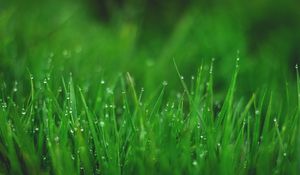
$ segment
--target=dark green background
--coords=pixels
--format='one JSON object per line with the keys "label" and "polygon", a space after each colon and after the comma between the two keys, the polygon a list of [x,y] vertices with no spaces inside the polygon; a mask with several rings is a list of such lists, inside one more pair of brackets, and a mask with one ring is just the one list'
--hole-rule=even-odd
{"label": "dark green background", "polygon": [[223,1],[207,0],[203,1],[185,0],[170,0],[166,1],[154,0],[90,0],[86,1],[56,0],[40,1],[36,0],[20,1],[0,0],[0,80],[10,86],[15,80],[28,83],[29,71],[41,82],[50,72],[53,84],[61,81],[61,76],[68,76],[71,71],[75,79],[79,84],[89,86],[100,82],[103,76],[108,81],[121,73],[130,72],[137,82],[138,86],[150,91],[158,87],[162,81],[167,80],[171,88],[176,90],[180,89],[178,79],[173,62],[173,58],[188,83],[202,63],[206,65],[210,63],[212,58],[216,58],[214,71],[215,77],[215,90],[220,93],[225,92],[235,66],[235,60],[238,55],[241,59],[241,68],[239,82],[239,89],[244,95],[249,95],[254,91],[265,86],[283,90],[286,81],[293,85],[295,81],[295,65],[300,59],[300,1],[263,1],[259,0],[245,1],[229,0]]}

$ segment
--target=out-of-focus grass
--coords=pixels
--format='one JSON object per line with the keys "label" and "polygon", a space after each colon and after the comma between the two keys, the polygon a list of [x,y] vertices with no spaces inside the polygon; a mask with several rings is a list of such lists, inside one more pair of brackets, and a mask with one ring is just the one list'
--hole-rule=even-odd
{"label": "out-of-focus grass", "polygon": [[[198,3],[191,1],[182,6],[178,0],[177,4],[157,2],[152,4],[147,1],[142,1],[138,3],[124,1],[122,6],[113,8],[113,1],[107,5],[108,15],[107,20],[99,19],[92,10],[101,12],[101,8],[89,1],[47,1],[43,2],[35,1],[24,2],[20,1],[6,1],[1,10],[1,71],[1,79],[23,79],[27,68],[38,76],[47,69],[52,69],[52,73],[72,72],[81,76],[74,76],[79,79],[85,79],[93,77],[101,72],[110,75],[119,72],[130,71],[141,84],[152,89],[160,82],[166,79],[170,80],[169,84],[174,87],[179,85],[173,79],[175,71],[171,60],[175,59],[183,71],[184,76],[191,76],[202,62],[209,62],[212,58],[216,58],[216,87],[225,93],[223,86],[229,85],[231,71],[229,67],[233,64],[238,50],[240,52],[243,80],[241,87],[244,91],[249,94],[263,84],[273,82],[277,87],[286,79],[295,80],[293,68],[299,58],[299,36],[297,32],[300,27],[298,20],[299,14],[295,4],[291,2],[277,2],[272,4],[255,1],[244,4],[240,2],[223,3],[215,4]],[[52,61],[52,67],[48,68],[50,56]],[[113,67],[114,71],[110,71]]]}

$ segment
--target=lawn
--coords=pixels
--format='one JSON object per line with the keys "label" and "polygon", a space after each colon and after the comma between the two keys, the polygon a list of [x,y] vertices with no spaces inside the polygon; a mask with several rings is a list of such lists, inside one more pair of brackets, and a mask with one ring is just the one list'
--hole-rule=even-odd
{"label": "lawn", "polygon": [[0,8],[0,174],[227,174],[298,174],[300,170],[300,75],[297,63],[300,63],[300,33],[298,2],[268,2],[253,1],[246,5],[241,2],[231,0],[226,3],[195,0],[167,2],[145,0],[137,1],[123,0],[53,1],[47,0],[43,2],[32,0],[28,2],[1,0]]}

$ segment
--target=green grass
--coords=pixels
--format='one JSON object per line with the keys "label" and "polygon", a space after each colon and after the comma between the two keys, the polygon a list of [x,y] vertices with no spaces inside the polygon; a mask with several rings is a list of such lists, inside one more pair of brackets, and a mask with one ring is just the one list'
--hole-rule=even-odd
{"label": "green grass", "polygon": [[299,63],[300,19],[299,2],[280,1],[264,2],[258,0],[247,3],[232,0],[221,2],[191,0],[187,1],[178,0],[166,1],[141,0],[137,1],[127,0],[50,0],[38,1],[0,0],[0,174],[264,174],[300,174],[300,84],[298,68],[294,69],[295,64]]}
{"label": "green grass", "polygon": [[37,79],[28,72],[28,85],[16,82],[14,89],[2,84],[0,115],[0,174],[7,174],[299,174],[299,161],[300,87],[299,75],[297,71],[297,91],[290,91],[286,87],[286,94],[279,94],[273,89],[263,89],[256,91],[249,99],[235,94],[239,88],[238,79],[244,77],[238,77],[240,67],[237,59],[236,66],[226,97],[219,101],[215,100],[214,83],[214,61],[210,65],[204,64],[200,67],[195,77],[182,77],[180,67],[175,64],[174,68],[177,72],[176,79],[181,82],[182,87],[180,93],[167,93],[172,91],[165,81],[157,85],[157,89],[150,92],[135,85],[134,75],[126,74],[121,74],[114,79],[107,80],[102,79],[87,86],[83,86],[72,79],[72,74],[68,77],[62,76],[57,85],[53,79],[59,77],[51,77],[51,73],[45,75],[45,79]]}

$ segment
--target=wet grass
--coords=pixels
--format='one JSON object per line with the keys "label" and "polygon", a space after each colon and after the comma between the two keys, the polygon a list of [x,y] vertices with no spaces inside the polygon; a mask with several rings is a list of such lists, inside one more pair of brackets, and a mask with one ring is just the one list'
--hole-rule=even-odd
{"label": "wet grass", "polygon": [[[273,89],[261,89],[256,92],[248,99],[235,93],[238,89],[239,62],[237,58],[235,69],[225,98],[220,101],[215,100],[213,60],[211,65],[204,64],[199,69],[195,77],[185,78],[181,75],[180,66],[174,66],[177,71],[176,79],[181,82],[182,90],[178,94],[167,93],[171,90],[166,80],[157,86],[157,90],[144,95],[146,89],[137,87],[134,80],[134,75],[126,74],[121,74],[114,79],[103,79],[86,86],[74,82],[72,73],[69,77],[62,77],[59,84],[55,83],[58,77],[51,77],[51,73],[42,80],[36,79],[34,75],[28,76],[28,91],[18,89],[24,85],[16,83],[12,89],[2,84],[0,115],[0,173],[5,174],[297,174],[299,170],[299,144],[300,86],[299,75],[297,67],[297,91],[286,90],[286,95],[279,94]],[[297,96],[298,100],[291,100]]]}

